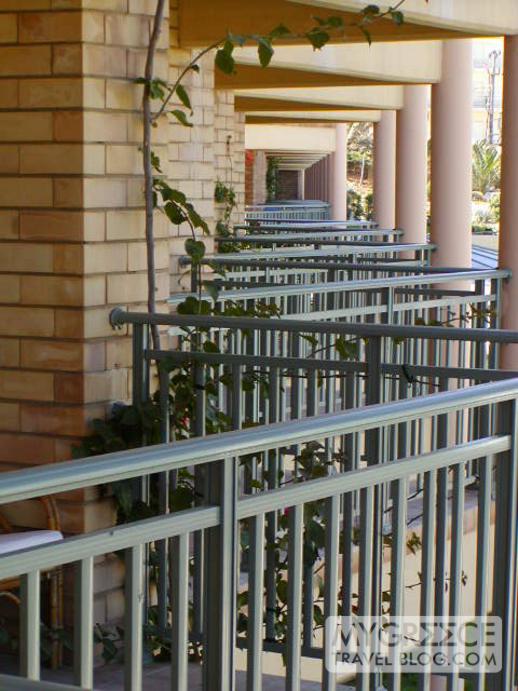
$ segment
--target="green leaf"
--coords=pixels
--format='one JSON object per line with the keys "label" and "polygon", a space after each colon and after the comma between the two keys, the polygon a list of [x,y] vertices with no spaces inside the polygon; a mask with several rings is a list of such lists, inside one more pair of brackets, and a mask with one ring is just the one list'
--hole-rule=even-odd
{"label": "green leaf", "polygon": [[260,63],[263,68],[267,67],[270,63],[274,53],[271,43],[268,39],[264,38],[260,38],[258,45],[258,51],[259,59]]}
{"label": "green leaf", "polygon": [[183,105],[187,108],[192,112],[192,108],[190,99],[188,94],[185,88],[180,84],[176,87],[176,94]]}
{"label": "green leaf", "polygon": [[164,210],[170,221],[175,225],[179,225],[183,223],[188,219],[180,207],[174,202],[169,202],[165,205]]}
{"label": "green leaf", "polygon": [[380,13],[380,8],[379,6],[374,4],[369,4],[371,5],[367,5],[362,11],[362,14],[367,15],[376,15]]}
{"label": "green leaf", "polygon": [[165,90],[167,86],[167,83],[160,79],[155,79],[150,82],[149,91],[151,98],[157,100],[164,100],[165,96]]}
{"label": "green leaf", "polygon": [[369,45],[369,47],[372,43],[372,37],[369,31],[364,27],[360,25],[358,27],[359,29],[365,37]]}
{"label": "green leaf", "polygon": [[204,286],[207,292],[210,296],[215,302],[218,300],[219,296],[219,292],[220,292],[218,288],[213,282],[208,281],[204,283]]}
{"label": "green leaf", "polygon": [[318,50],[328,43],[330,36],[328,32],[320,29],[315,29],[305,34],[307,38],[315,50]]}
{"label": "green leaf", "polygon": [[232,74],[235,69],[235,61],[230,52],[224,48],[217,50],[215,58],[215,64],[217,68],[221,71],[226,74]]}
{"label": "green leaf", "polygon": [[185,194],[179,190],[172,188],[163,181],[161,181],[161,193],[164,201],[170,201],[174,202],[178,204],[185,205],[187,200]]}
{"label": "green leaf", "polygon": [[195,228],[201,228],[205,235],[209,234],[209,229],[207,224],[201,216],[197,213],[192,204],[186,203],[185,208],[188,215],[190,221]]}
{"label": "green leaf", "polygon": [[203,259],[206,250],[205,245],[202,241],[195,240],[189,237],[185,242],[185,249],[187,253],[191,258],[193,262],[199,263]]}
{"label": "green leaf", "polygon": [[177,310],[179,314],[186,315],[210,314],[211,310],[211,306],[208,302],[204,300],[200,301],[196,298],[192,296],[188,296],[183,303],[179,304]]}
{"label": "green leaf", "polygon": [[390,13],[392,20],[396,25],[401,26],[404,22],[404,16],[403,12],[396,10],[391,10]]}
{"label": "green leaf", "polygon": [[215,343],[211,341],[205,341],[203,345],[203,348],[204,352],[209,353],[220,353],[220,350],[216,343]]}
{"label": "green leaf", "polygon": [[193,127],[192,123],[189,122],[185,113],[179,109],[175,109],[171,111],[170,110],[170,114],[174,116],[180,123],[181,124],[186,127]]}
{"label": "green leaf", "polygon": [[153,169],[160,173],[162,173],[160,159],[157,154],[155,154],[152,150],[151,155],[151,162]]}
{"label": "green leaf", "polygon": [[280,24],[274,28],[269,34],[269,38],[273,40],[273,39],[277,39],[286,37],[291,35],[291,31],[283,24]]}
{"label": "green leaf", "polygon": [[335,28],[335,29],[344,27],[344,22],[341,16],[331,16],[326,19],[327,26],[331,28]]}

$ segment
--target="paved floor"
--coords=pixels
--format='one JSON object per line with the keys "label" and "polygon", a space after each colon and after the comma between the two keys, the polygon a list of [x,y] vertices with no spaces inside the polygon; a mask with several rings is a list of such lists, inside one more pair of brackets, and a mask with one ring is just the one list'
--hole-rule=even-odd
{"label": "paved floor", "polygon": [[[96,691],[123,691],[124,687],[123,680],[123,669],[121,664],[110,664],[96,669],[94,687]],[[170,669],[168,663],[158,663],[145,666],[142,691],[170,691]],[[263,675],[263,682],[262,687],[263,691],[285,691],[285,680],[284,676]],[[53,672],[44,669],[42,676],[46,680],[65,684],[72,683],[72,672],[66,669]],[[188,687],[189,691],[201,691],[201,668],[194,664],[189,666],[189,672]],[[6,674],[16,674],[16,664],[12,657],[6,658],[0,656],[0,672]],[[322,691],[320,682],[301,681],[301,691]],[[244,672],[237,672],[236,679],[236,691],[246,691],[246,678]],[[352,687],[338,684],[339,691],[346,691]]]}

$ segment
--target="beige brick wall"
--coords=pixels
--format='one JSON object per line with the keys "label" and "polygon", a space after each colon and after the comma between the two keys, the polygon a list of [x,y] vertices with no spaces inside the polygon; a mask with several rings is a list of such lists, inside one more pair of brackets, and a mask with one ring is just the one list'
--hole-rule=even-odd
{"label": "beige brick wall", "polygon": [[[199,73],[191,72],[183,82],[190,95],[194,113],[192,118],[193,128],[186,128],[175,122],[169,123],[168,172],[171,183],[190,196],[199,212],[207,220],[212,231],[221,214],[214,202],[214,190],[217,179],[235,188],[238,202],[234,220],[241,220],[244,212],[244,115],[234,112],[234,93],[229,90],[215,90],[214,85],[214,53],[201,58]],[[185,50],[178,47],[177,14],[172,8],[171,17],[169,62],[169,78],[172,82],[177,78],[179,71],[194,58],[198,51]],[[179,282],[178,256],[182,254],[185,238],[191,235],[190,229],[186,225],[171,228],[170,254],[171,258],[171,288],[173,292],[189,289],[189,281]],[[210,239],[205,240],[208,250],[212,252],[213,244]]]}
{"label": "beige brick wall", "polygon": [[[143,74],[145,54],[155,3],[144,0],[0,0],[0,470],[68,459],[73,445],[86,433],[93,418],[104,415],[111,402],[130,398],[131,346],[126,331],[113,332],[107,319],[113,306],[144,309],[146,297],[143,192],[139,146],[141,141],[140,88],[132,81]],[[162,118],[154,132],[155,148],[172,183],[187,193],[213,230],[219,211],[214,206],[214,188],[217,178],[236,187],[241,212],[244,201],[244,120],[234,112],[232,91],[214,91],[213,54],[202,60],[200,74],[191,73],[187,79],[194,108],[193,127],[188,129]],[[189,229],[173,227],[157,212],[158,297],[163,309],[171,287],[178,289],[177,261]],[[59,498],[66,532],[90,529],[111,519],[110,511],[97,505],[95,493],[75,495]],[[164,23],[156,65],[157,76],[173,79],[192,54],[178,48],[175,11]]]}
{"label": "beige brick wall", "polygon": [[[118,0],[1,0],[0,13],[0,281],[0,469],[69,459],[72,445],[88,431],[91,419],[103,415],[110,401],[129,399],[130,347],[126,333],[112,331],[107,320],[113,306],[142,307],[146,297],[142,180],[139,147],[142,128],[139,113],[141,95],[132,80],[142,73],[153,3]],[[112,519],[111,508],[102,509],[94,494],[76,495],[59,498],[64,530],[72,532],[91,529]],[[168,228],[163,216],[157,215],[157,254],[159,299],[168,295]],[[157,74],[168,77],[168,28],[166,24],[157,58]],[[169,130],[165,119],[154,132],[159,150],[167,152]]]}

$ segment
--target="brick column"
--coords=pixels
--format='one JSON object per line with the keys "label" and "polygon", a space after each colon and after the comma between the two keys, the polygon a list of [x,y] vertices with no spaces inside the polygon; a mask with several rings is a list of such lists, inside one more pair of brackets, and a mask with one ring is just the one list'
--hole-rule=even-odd
{"label": "brick column", "polygon": [[[0,25],[0,213],[0,469],[70,459],[72,444],[89,431],[90,420],[103,415],[110,401],[127,400],[131,349],[125,332],[113,333],[107,319],[112,306],[143,307],[146,295],[143,206],[140,152],[140,91],[131,80],[142,75],[153,5],[136,0],[84,0],[80,2],[27,1],[0,3]],[[90,530],[112,519],[110,503],[98,501],[95,492],[71,494],[59,500],[64,531]],[[168,268],[167,226],[159,215],[157,252],[160,300],[168,293]],[[158,74],[167,78],[168,29],[164,27],[157,63]],[[166,159],[168,127],[162,122],[154,134]]]}

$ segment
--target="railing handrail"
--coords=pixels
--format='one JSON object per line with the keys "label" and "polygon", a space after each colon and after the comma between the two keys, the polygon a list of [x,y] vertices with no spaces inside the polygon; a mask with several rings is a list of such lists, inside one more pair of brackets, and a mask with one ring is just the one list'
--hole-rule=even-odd
{"label": "railing handrail", "polygon": [[[315,220],[307,221],[293,220],[295,221],[286,221],[285,228],[288,231],[296,231],[317,230],[320,228],[327,230],[350,230],[356,232],[367,228],[376,229],[383,233],[391,233],[404,234],[404,230],[397,228],[379,228],[378,224],[365,221],[331,221],[327,220],[313,221]],[[267,223],[262,223],[255,218],[252,223],[237,224],[232,227],[237,230],[255,230],[268,231],[277,232],[283,229],[282,221],[271,225]],[[296,227],[298,222],[299,228]]]}
{"label": "railing handrail", "polygon": [[[236,520],[241,520],[287,507],[299,506],[316,499],[323,499],[402,479],[414,473],[418,463],[420,472],[427,472],[467,462],[483,456],[491,456],[505,452],[511,448],[513,441],[510,435],[498,435],[484,438],[450,448],[441,449],[419,456],[410,457],[375,466],[362,468],[330,477],[318,478],[243,497],[236,500]],[[221,523],[221,511],[219,506],[208,506],[189,509],[96,531],[38,547],[27,548],[0,557],[0,577],[10,578],[39,569],[48,569],[54,565],[70,563],[100,554],[100,544],[103,553],[131,547],[152,535],[153,540],[160,540],[217,526]]]}
{"label": "railing handrail", "polygon": [[288,234],[273,234],[268,236],[260,235],[217,237],[214,238],[217,243],[233,243],[238,244],[242,243],[257,244],[273,244],[282,243],[287,244],[302,245],[306,244],[310,245],[317,244],[324,246],[329,246],[348,247],[353,246],[380,247],[382,248],[387,247],[392,248],[396,243],[384,240],[374,240],[362,239],[346,240],[339,238],[330,238],[314,236],[310,235],[301,237]]}
{"label": "railing handrail", "polygon": [[246,258],[260,258],[267,259],[269,254],[276,258],[288,258],[309,257],[334,258],[341,255],[354,255],[359,254],[368,256],[402,252],[421,251],[433,252],[437,247],[431,243],[415,244],[409,243],[405,244],[397,243],[388,243],[380,247],[373,248],[361,243],[344,247],[335,247],[331,249],[320,250],[297,248],[272,248],[261,251],[247,250],[243,250],[233,253],[226,253],[226,256],[237,258],[241,257]]}
{"label": "railing handrail", "polygon": [[250,317],[217,317],[192,315],[162,314],[151,315],[144,312],[128,312],[121,308],[115,308],[110,315],[111,324],[115,327],[131,324],[167,326],[242,329],[264,331],[309,332],[348,335],[397,338],[416,338],[436,340],[489,341],[500,343],[518,343],[518,331],[499,329],[473,328],[461,328],[437,326],[402,326],[398,325],[313,321],[290,319],[269,319]]}
{"label": "railing handrail", "polygon": [[[511,272],[503,269],[494,270],[474,270],[455,273],[434,274],[433,276],[411,276],[367,279],[343,282],[298,284],[272,284],[271,286],[247,287],[245,293],[243,289],[223,290],[217,300],[248,299],[261,299],[266,298],[310,294],[322,294],[338,291],[344,293],[365,290],[377,290],[413,286],[420,286],[430,284],[451,283],[455,281],[480,281],[488,279],[501,279],[510,277]],[[169,298],[169,304],[177,304],[189,296],[197,297],[196,293],[176,293]],[[208,293],[202,293],[202,298],[212,299]]]}
{"label": "railing handrail", "polygon": [[[398,230],[391,230],[367,229],[361,228],[355,229],[351,228],[345,229],[340,228],[334,229],[322,229],[318,231],[313,229],[307,229],[299,232],[295,230],[286,231],[282,226],[277,229],[282,233],[273,232],[262,235],[259,233],[250,233],[243,235],[232,235],[229,239],[263,238],[269,240],[279,237],[286,237],[293,240],[314,238],[316,239],[341,236],[346,237],[350,236],[373,237],[399,237],[403,235],[403,232]],[[236,230],[241,229],[236,226]]]}
{"label": "railing handrail", "polygon": [[[234,253],[230,253],[208,257],[202,260],[203,264],[215,264],[233,266],[240,266],[264,269],[297,269],[338,271],[343,270],[385,271],[421,272],[425,274],[458,273],[475,271],[472,267],[439,267],[427,266],[403,263],[416,260],[392,260],[390,264],[372,263],[372,259],[365,263],[333,262],[320,262],[286,261],[261,257],[257,259],[242,259],[236,258]],[[179,258],[180,265],[186,266],[192,263],[191,257],[183,256]]]}
{"label": "railing handrail", "polygon": [[392,425],[479,406],[501,403],[518,397],[518,378],[506,380],[423,396],[312,417],[209,436],[114,453],[101,456],[45,465],[0,474],[0,505],[51,494],[64,492],[207,463],[230,457],[257,453],[271,448],[302,444],[320,438],[361,432],[388,424]]}

